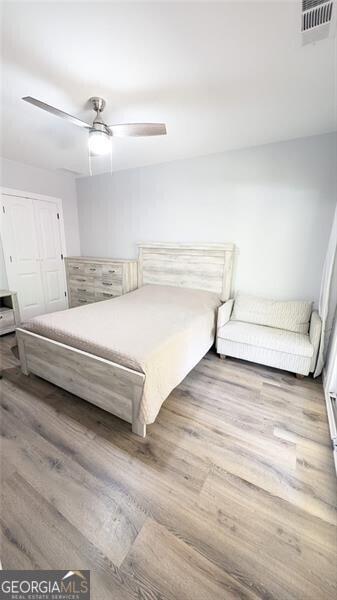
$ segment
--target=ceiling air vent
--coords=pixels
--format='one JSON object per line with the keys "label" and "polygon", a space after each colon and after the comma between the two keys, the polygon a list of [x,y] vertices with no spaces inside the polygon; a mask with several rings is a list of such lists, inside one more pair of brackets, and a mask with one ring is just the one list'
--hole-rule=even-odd
{"label": "ceiling air vent", "polygon": [[302,32],[309,31],[323,25],[330,23],[332,18],[333,4],[333,0],[302,0]]}

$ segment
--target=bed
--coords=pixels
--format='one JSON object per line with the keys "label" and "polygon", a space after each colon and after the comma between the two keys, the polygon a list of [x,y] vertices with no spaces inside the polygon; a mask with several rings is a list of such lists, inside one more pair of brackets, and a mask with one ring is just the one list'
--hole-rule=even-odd
{"label": "bed", "polygon": [[118,298],[36,317],[17,330],[17,337],[22,371],[27,375],[33,373],[131,423],[133,432],[145,438],[147,425],[154,422],[162,404],[171,391],[177,386],[209,350],[214,341],[217,307],[230,297],[234,247],[230,244],[163,244],[139,243],[138,289]]}

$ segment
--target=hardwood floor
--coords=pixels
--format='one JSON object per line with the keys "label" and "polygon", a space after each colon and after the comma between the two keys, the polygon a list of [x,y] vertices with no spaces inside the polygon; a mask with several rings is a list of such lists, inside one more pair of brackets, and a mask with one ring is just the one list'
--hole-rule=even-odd
{"label": "hardwood floor", "polygon": [[336,483],[323,392],[320,383],[308,378],[300,381],[290,374],[231,359],[222,361],[211,351],[166,401],[155,424],[148,427],[146,440],[133,435],[128,424],[36,377],[21,375],[13,349],[15,337],[7,334],[0,341],[3,374],[1,398],[1,517],[2,541],[1,556],[4,569],[91,569],[92,600],[229,600],[233,599],[298,600],[335,600],[337,593],[337,550]]}

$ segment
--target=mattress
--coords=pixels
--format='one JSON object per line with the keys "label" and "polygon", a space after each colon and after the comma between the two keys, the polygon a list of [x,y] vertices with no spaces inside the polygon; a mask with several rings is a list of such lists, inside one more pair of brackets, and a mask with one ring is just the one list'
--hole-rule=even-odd
{"label": "mattress", "polygon": [[141,372],[145,374],[143,394],[139,409],[139,418],[142,423],[149,424],[154,421],[164,400],[206,353],[214,342],[217,309],[221,303],[219,296],[210,292],[171,286],[147,285],[120,297],[105,301],[36,317],[24,324],[25,329],[54,340]]}

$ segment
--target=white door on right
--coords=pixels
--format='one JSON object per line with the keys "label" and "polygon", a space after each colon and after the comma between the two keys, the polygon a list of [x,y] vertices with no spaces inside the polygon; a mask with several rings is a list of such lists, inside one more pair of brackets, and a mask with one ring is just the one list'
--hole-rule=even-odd
{"label": "white door on right", "polygon": [[3,194],[2,201],[4,212],[2,221],[4,254],[6,263],[8,283],[11,290],[17,291],[21,316],[23,321],[45,312],[45,304],[39,257],[39,252],[33,203],[33,199]]}
{"label": "white door on right", "polygon": [[67,308],[66,289],[66,281],[60,233],[58,207],[56,203],[37,200],[34,200],[34,205],[39,246],[40,263],[45,302],[45,312],[52,312]]}

